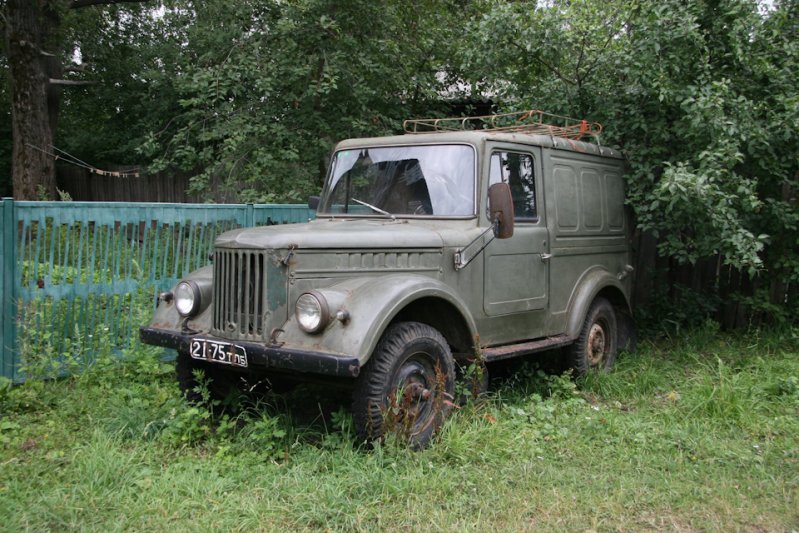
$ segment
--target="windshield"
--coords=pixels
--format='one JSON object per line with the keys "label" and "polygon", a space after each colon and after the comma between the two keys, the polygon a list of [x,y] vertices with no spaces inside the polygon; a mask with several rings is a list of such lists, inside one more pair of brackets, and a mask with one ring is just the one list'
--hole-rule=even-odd
{"label": "windshield", "polygon": [[318,213],[325,214],[376,215],[467,216],[474,214],[474,152],[471,147],[463,145],[429,145],[425,146],[402,146],[343,150],[335,153],[328,183]]}

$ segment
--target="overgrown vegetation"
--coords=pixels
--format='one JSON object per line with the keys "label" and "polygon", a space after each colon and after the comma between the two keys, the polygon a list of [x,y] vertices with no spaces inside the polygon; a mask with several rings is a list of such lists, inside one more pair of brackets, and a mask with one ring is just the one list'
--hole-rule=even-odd
{"label": "overgrown vegetation", "polygon": [[369,451],[354,445],[347,393],[306,386],[290,394],[240,398],[237,414],[216,419],[206,410],[187,404],[179,395],[170,364],[162,362],[157,351],[137,347],[120,360],[102,357],[85,374],[56,381],[30,381],[13,389],[0,382],[0,516],[8,529],[220,529],[251,530],[292,529],[373,530],[377,529],[624,530],[660,529],[789,531],[799,526],[799,354],[799,330],[751,331],[744,335],[727,335],[712,324],[680,337],[644,340],[639,353],[619,358],[617,370],[576,384],[569,376],[544,372],[531,360],[492,382],[488,395],[457,410],[430,448],[418,453],[391,439]]}
{"label": "overgrown vegetation", "polygon": [[[326,0],[261,1],[167,0],[86,8],[68,16],[67,0],[48,0],[65,15],[51,51],[65,62],[68,81],[91,84],[64,88],[55,145],[93,165],[120,164],[191,174],[194,191],[223,201],[300,202],[318,192],[331,146],[341,138],[398,133],[405,117],[538,108],[604,123],[603,143],[621,148],[629,158],[628,198],[644,238],[637,273],[652,278],[638,289],[638,303],[682,325],[694,322],[681,307],[683,295],[704,302],[698,320],[711,316],[729,328],[792,321],[799,313],[799,162],[799,95],[794,77],[799,67],[799,5],[796,0],[608,1],[400,1],[331,3]],[[8,116],[9,90],[0,89],[0,113]],[[659,286],[667,287],[665,299],[648,297]],[[12,156],[0,148],[0,160]]]}
{"label": "overgrown vegetation", "polygon": [[[590,117],[606,125],[603,141],[624,149],[630,165],[627,187],[628,203],[635,212],[638,229],[649,234],[639,242],[637,273],[650,279],[637,287],[638,307],[683,326],[711,316],[729,328],[772,323],[798,316],[799,259],[798,159],[799,139],[795,126],[799,117],[799,94],[793,81],[799,58],[799,4],[791,0],[767,5],[750,0],[637,2],[618,0],[606,2],[531,1],[496,3],[473,27],[482,40],[464,53],[472,74],[480,73],[504,108],[540,108],[568,115]],[[684,306],[689,300],[702,301],[699,307]],[[665,292],[658,298],[650,295],[657,290]]]}

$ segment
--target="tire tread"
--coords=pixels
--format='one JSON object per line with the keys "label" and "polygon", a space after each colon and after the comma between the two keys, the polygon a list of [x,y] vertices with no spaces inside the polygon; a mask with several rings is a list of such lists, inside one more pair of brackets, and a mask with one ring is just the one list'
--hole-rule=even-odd
{"label": "tire tread", "polygon": [[592,371],[585,354],[585,348],[588,342],[590,331],[596,317],[601,313],[609,313],[609,322],[612,347],[608,356],[609,362],[605,364],[604,370],[609,370],[615,361],[616,354],[618,349],[618,323],[615,311],[610,301],[603,297],[597,297],[592,303],[587,313],[584,321],[581,327],[580,333],[572,345],[567,348],[568,352],[568,361],[570,367],[578,377],[587,375]]}
{"label": "tire tread", "polygon": [[[377,345],[373,354],[362,370],[362,374],[353,392],[353,417],[359,441],[369,441],[381,439],[383,435],[383,407],[386,397],[390,393],[389,384],[396,361],[408,344],[426,338],[444,347],[448,363],[441,369],[445,372],[447,383],[454,384],[454,365],[447,341],[438,331],[428,325],[416,322],[398,322],[387,328]],[[432,432],[420,434],[416,445],[423,447],[432,436]],[[438,424],[432,424],[433,432]]]}

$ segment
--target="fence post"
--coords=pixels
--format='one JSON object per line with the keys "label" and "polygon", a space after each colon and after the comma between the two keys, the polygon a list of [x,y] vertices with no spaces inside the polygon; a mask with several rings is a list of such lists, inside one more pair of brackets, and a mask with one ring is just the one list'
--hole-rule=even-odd
{"label": "fence post", "polygon": [[250,228],[255,226],[254,218],[254,205],[251,203],[246,204],[245,219],[245,227]]}
{"label": "fence post", "polygon": [[15,351],[17,342],[16,335],[16,311],[17,301],[15,293],[15,286],[17,223],[14,202],[13,198],[2,198],[2,225],[0,241],[0,250],[2,254],[0,261],[0,376],[13,380],[15,376]]}

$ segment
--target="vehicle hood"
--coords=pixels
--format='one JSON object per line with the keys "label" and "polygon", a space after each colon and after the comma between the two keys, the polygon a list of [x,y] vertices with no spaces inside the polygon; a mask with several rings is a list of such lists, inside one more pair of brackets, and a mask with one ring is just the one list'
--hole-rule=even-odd
{"label": "vehicle hood", "polygon": [[443,246],[443,240],[439,232],[416,221],[403,220],[361,219],[320,219],[304,224],[290,224],[239,229],[224,233],[216,239],[216,247],[232,248],[284,249],[293,246],[301,249],[328,248],[439,248]]}

